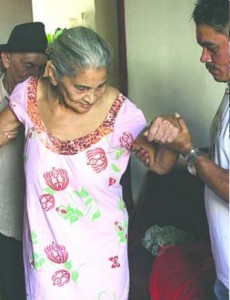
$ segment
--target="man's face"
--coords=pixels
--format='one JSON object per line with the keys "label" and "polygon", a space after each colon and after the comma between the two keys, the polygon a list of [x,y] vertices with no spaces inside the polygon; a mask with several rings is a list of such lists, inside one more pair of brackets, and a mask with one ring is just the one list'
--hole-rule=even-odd
{"label": "man's face", "polygon": [[216,81],[221,82],[227,82],[230,80],[229,69],[229,40],[227,36],[223,34],[217,32],[211,27],[207,25],[199,25],[196,29],[196,35],[198,44],[203,48],[202,54],[200,60],[201,62],[206,64],[206,67],[212,75]]}
{"label": "man's face", "polygon": [[7,74],[7,77],[10,78],[16,84],[23,81],[28,78],[28,77],[34,75],[32,76],[40,77],[44,73],[47,61],[47,57],[45,54],[39,53],[2,53],[2,61]]}

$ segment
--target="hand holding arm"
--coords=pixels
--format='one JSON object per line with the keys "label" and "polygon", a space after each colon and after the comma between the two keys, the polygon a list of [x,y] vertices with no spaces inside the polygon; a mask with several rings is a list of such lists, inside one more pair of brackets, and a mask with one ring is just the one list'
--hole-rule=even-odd
{"label": "hand holding arm", "polygon": [[176,162],[178,157],[178,153],[176,151],[168,149],[168,148],[158,144],[154,142],[148,142],[148,141],[145,135],[141,132],[132,146],[132,151],[134,151],[137,158],[143,162],[145,166],[150,168],[153,171],[161,175],[166,174],[172,169]]}
{"label": "hand holding arm", "polygon": [[4,109],[4,110],[0,112],[0,147],[7,143],[11,139],[16,137],[18,132],[18,128],[20,124],[20,123],[14,114],[10,109],[8,106]]}
{"label": "hand holding arm", "polygon": [[[199,156],[195,162],[195,166],[197,173],[204,182],[208,186],[217,194],[224,200],[228,202],[229,200],[229,171],[224,169],[220,167],[216,164],[209,158],[203,155]],[[180,127],[180,131],[176,137],[172,142],[168,142],[168,139],[165,143],[161,138],[160,143],[164,144],[170,149],[178,151],[182,156],[186,156],[192,148],[194,148],[191,135],[187,126],[184,120],[180,117],[181,118],[177,118],[178,123]],[[152,124],[149,129],[147,139],[150,141],[154,141],[156,137],[156,132],[155,128],[156,124]]]}
{"label": "hand holding arm", "polygon": [[183,155],[188,154],[189,150],[193,148],[192,138],[190,133],[183,119],[178,115],[176,116],[164,116],[158,117],[154,119],[146,133],[147,139],[150,142],[155,142],[168,147],[173,150],[177,151]]}

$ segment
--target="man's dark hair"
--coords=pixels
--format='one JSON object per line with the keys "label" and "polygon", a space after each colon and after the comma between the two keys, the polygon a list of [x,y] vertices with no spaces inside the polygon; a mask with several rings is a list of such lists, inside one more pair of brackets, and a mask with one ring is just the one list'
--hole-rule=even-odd
{"label": "man's dark hair", "polygon": [[229,0],[197,0],[192,16],[193,19],[196,25],[196,26],[203,25],[207,25],[214,28],[215,31],[222,34],[229,36]]}

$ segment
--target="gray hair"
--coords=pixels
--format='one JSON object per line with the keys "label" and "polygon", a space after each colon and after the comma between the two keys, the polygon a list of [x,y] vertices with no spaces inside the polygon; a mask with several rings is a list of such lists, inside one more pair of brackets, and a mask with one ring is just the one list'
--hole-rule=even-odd
{"label": "gray hair", "polygon": [[92,29],[82,26],[72,28],[68,29],[64,29],[61,35],[57,38],[54,41],[48,48],[48,54],[51,61],[55,68],[56,75],[59,79],[64,76],[70,76],[70,77],[78,75],[82,70],[92,68],[94,69],[99,68],[105,68],[109,72],[111,67],[112,59],[112,52],[111,48],[107,42],[103,39],[95,32]]}

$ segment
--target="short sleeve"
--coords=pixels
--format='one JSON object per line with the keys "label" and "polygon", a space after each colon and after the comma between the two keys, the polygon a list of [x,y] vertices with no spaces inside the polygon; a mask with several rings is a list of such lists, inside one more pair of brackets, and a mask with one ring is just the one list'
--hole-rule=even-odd
{"label": "short sleeve", "polygon": [[122,105],[116,119],[114,127],[113,144],[124,147],[129,150],[130,150],[132,143],[137,137],[139,134],[147,125],[143,112],[133,103],[128,99],[126,97],[125,100]]}
{"label": "short sleeve", "polygon": [[10,96],[10,99],[9,104],[11,109],[14,113],[18,119],[21,123],[25,124],[25,116],[27,111],[28,91],[28,82],[29,78],[21,83],[17,84]]}

